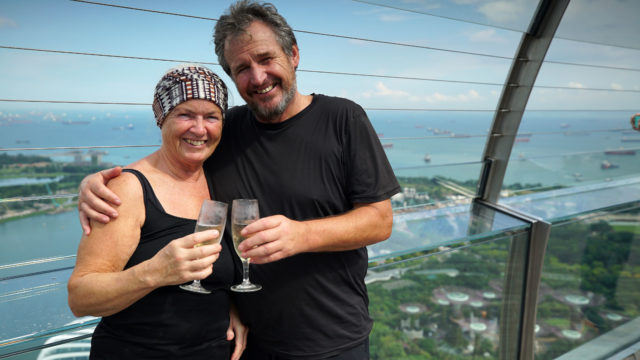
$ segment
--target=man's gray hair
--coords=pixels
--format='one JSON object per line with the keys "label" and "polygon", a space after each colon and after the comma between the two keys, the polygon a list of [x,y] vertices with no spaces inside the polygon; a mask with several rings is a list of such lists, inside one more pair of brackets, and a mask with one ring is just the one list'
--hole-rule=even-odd
{"label": "man's gray hair", "polygon": [[279,13],[274,5],[270,3],[261,3],[251,0],[240,0],[230,6],[228,10],[219,19],[215,27],[214,36],[215,52],[218,57],[219,63],[225,72],[231,76],[231,70],[227,61],[224,56],[225,44],[227,39],[245,32],[248,27],[255,21],[260,21],[269,26],[275,34],[277,40],[285,54],[290,57],[293,55],[292,49],[297,43],[293,30]]}

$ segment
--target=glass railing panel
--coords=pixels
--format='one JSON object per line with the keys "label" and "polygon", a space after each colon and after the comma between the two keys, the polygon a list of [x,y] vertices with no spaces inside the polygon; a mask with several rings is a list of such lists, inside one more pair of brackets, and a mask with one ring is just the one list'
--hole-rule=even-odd
{"label": "glass railing panel", "polygon": [[[566,112],[554,111],[546,112],[528,111],[523,117],[522,123],[512,151],[504,181],[503,196],[513,195],[514,191],[505,187],[510,184],[519,184],[520,189],[519,193],[544,191],[556,188],[578,187],[585,184],[603,183],[637,176],[640,171],[640,133],[631,129],[629,121],[631,114],[625,111],[597,112],[570,111]],[[635,95],[637,100],[640,93]]]}
{"label": "glass railing panel", "polygon": [[[478,161],[460,162],[453,162],[449,163],[440,161],[440,164],[431,157],[433,164],[426,162],[416,153],[413,166],[395,167],[394,172],[401,186],[406,187],[415,188],[424,198],[430,202],[447,202],[456,199],[456,195],[469,199],[474,197],[475,195],[479,173],[482,167],[482,163]],[[386,152],[391,160],[397,155],[393,152],[397,149],[390,149]],[[400,141],[400,144],[392,143],[394,148],[397,146],[399,152],[403,152],[402,147],[406,145]],[[431,156],[430,153],[425,153],[422,157]]]}
{"label": "glass railing panel", "polygon": [[[397,111],[367,110],[368,115],[385,149],[386,154],[394,169],[398,172],[407,173],[402,169],[417,167],[422,171],[430,168],[424,165],[443,165],[476,162],[480,162],[482,152],[492,120],[492,112],[472,111]],[[477,180],[480,172],[466,173],[464,180]],[[440,175],[446,175],[448,168],[440,168]],[[450,172],[455,173],[459,172],[452,167]],[[468,166],[467,170],[473,169]]]}
{"label": "glass railing panel", "polygon": [[640,3],[633,1],[622,1],[613,3],[599,2],[594,2],[586,0],[571,0],[555,36],[557,37],[604,44],[608,44],[635,49],[640,49],[640,39],[636,36],[637,30],[633,22],[640,11]]}
{"label": "glass railing panel", "polygon": [[[42,176],[43,172],[64,172],[55,164],[63,164],[69,167],[99,167],[104,168],[116,165],[126,165],[154,151],[161,140],[160,130],[156,125],[150,105],[140,106],[115,106],[56,104],[22,104],[0,103],[0,127],[4,135],[0,138],[0,158],[2,165],[27,164],[31,165],[22,170],[25,175]],[[5,178],[9,169],[5,166],[1,179]],[[15,172],[19,172],[15,167],[11,167]]]}
{"label": "glass railing panel", "polygon": [[67,302],[67,281],[73,269],[69,267],[63,269],[26,274],[25,276],[4,277],[0,279],[0,341],[0,355],[15,352],[22,349],[27,349],[42,345],[48,337],[56,335],[70,326],[91,320],[90,318],[77,319],[70,311]]}
{"label": "glass railing panel", "polygon": [[[537,313],[536,340],[536,359],[576,358],[583,359],[602,359],[639,341],[640,336],[638,332],[640,300],[640,204],[634,203],[623,207],[580,216],[553,223],[544,261]],[[567,352],[572,356],[563,357]]]}
{"label": "glass railing panel", "polygon": [[[362,104],[367,99],[390,108],[446,108],[493,109],[519,40],[521,33],[439,18],[419,15],[362,3],[336,1],[300,4],[274,1],[275,5],[286,15],[297,36],[303,60],[298,70],[299,87],[304,94],[313,92],[346,97]],[[57,86],[19,86],[12,90],[0,89],[0,99],[13,99],[102,102],[150,103],[155,83],[162,73],[177,63],[189,62],[204,63],[220,74],[227,84],[233,83],[219,67],[211,46],[202,46],[210,43],[214,21],[228,4],[216,3],[199,4],[197,10],[184,6],[173,6],[174,15],[72,2],[63,6],[44,4],[28,13],[19,6],[13,6],[4,14],[21,23],[20,31],[5,31],[6,41],[21,48],[5,47],[1,49],[6,66],[0,68],[0,78],[16,83],[37,84],[43,82],[42,71],[47,74],[47,83]],[[167,17],[183,31],[192,35],[170,48],[150,44],[141,49],[139,44],[148,42],[149,37],[171,37],[173,33],[153,17]],[[35,67],[39,70],[16,77],[16,65],[32,54],[45,56],[49,61]],[[91,34],[111,34],[97,42],[78,39],[73,29],[86,27],[85,22],[92,18]],[[65,27],[56,26],[58,21],[44,16],[53,12],[65,12],[72,21]],[[103,11],[107,11],[119,20],[121,33],[108,32],[111,22],[104,20]],[[58,39],[55,43],[43,41],[37,36],[42,28],[50,29],[49,35]],[[229,86],[232,105],[243,104],[242,100],[233,86]],[[136,5],[151,10],[170,7],[156,2]],[[50,71],[54,64],[74,61],[74,70],[63,67]],[[195,20],[182,15],[195,15],[210,14],[211,21]],[[342,56],[327,56],[326,49],[331,49]],[[139,27],[141,19],[146,19],[148,26]],[[91,73],[91,83],[86,82],[86,73]],[[338,76],[334,74],[360,74],[355,76]],[[314,73],[321,73],[314,77],[306,77]],[[457,82],[466,83],[462,88]]]}
{"label": "glass railing panel", "polygon": [[523,187],[538,191],[555,187],[576,187],[586,184],[627,179],[640,173],[640,132],[632,130],[629,119],[637,110],[637,104],[640,99],[640,68],[637,61],[640,50],[640,44],[631,24],[626,23],[625,19],[638,10],[640,5],[636,3],[614,2],[604,5],[580,0],[570,2],[549,48],[529,98],[512,152],[505,180],[522,182]]}
{"label": "glass railing panel", "polygon": [[415,211],[428,210],[434,211],[438,209],[442,212],[449,208],[453,208],[463,205],[469,205],[475,195],[476,179],[472,179],[473,174],[481,170],[481,163],[458,163],[460,164],[426,165],[413,167],[399,168],[394,170],[396,177],[401,188],[400,192],[391,198],[392,205],[396,214],[410,213]]}
{"label": "glass railing panel", "polygon": [[394,210],[394,222],[390,239],[368,247],[370,259],[378,259],[448,246],[463,240],[470,241],[507,230],[522,231],[528,227],[527,223],[492,209],[480,206],[472,202],[473,190],[470,185],[475,183],[466,178],[464,174],[479,171],[480,164],[465,164],[459,171],[462,175],[458,179],[438,177],[437,172],[431,173],[423,167],[395,172],[402,187],[402,192],[391,199]]}
{"label": "glass railing panel", "polygon": [[[297,75],[301,93],[318,93],[349,98],[366,108],[383,108],[393,110],[397,117],[403,117],[404,110],[436,109],[494,111],[504,79],[508,72],[511,59],[499,59],[463,54],[431,51],[419,48],[376,44],[358,43],[342,39],[324,38],[314,38],[308,39],[319,46],[309,49],[311,53],[308,65],[298,70]],[[441,63],[463,63],[472,61],[482,72],[471,77],[469,72],[461,71],[439,73],[432,70]],[[348,57],[349,62],[341,61],[342,57],[321,62],[314,59],[320,59],[326,48],[338,49]],[[335,91],[336,83],[340,83],[340,94]],[[387,63],[394,63],[393,67],[387,67]],[[404,69],[414,69],[410,74]],[[303,36],[303,40],[310,36]]]}
{"label": "glass railing panel", "polygon": [[465,22],[483,24],[499,28],[513,29],[515,31],[522,32],[526,31],[538,4],[534,1],[499,3],[464,1],[445,1],[441,2],[436,5],[425,2],[414,1],[410,2],[398,2],[390,0],[356,0],[359,2],[373,4],[377,4],[382,7],[386,7],[401,10],[408,13],[417,14],[433,15]]}
{"label": "glass railing panel", "polygon": [[[383,265],[371,265],[366,278],[370,301],[370,312],[375,321],[370,339],[371,359],[459,359],[476,358],[491,359],[506,358],[517,359],[517,337],[504,334],[508,325],[513,333],[518,333],[525,273],[518,271],[509,281],[504,274],[514,271],[514,259],[521,263],[525,263],[526,253],[510,253],[516,242],[528,241],[528,232],[522,232],[509,235],[504,233],[486,237],[468,246],[461,246],[423,256],[408,256],[404,259],[388,259]],[[507,357],[499,357],[500,352]]]}
{"label": "glass railing panel", "polygon": [[564,188],[536,193],[526,193],[501,199],[502,203],[526,213],[545,219],[557,221],[570,217],[619,206],[640,199],[640,176],[631,178],[587,185],[583,185],[570,188]]}
{"label": "glass railing panel", "polygon": [[[39,200],[0,202],[0,207],[4,212],[3,219],[0,224],[0,278],[22,274],[59,268],[62,260],[66,265],[66,259],[75,254],[82,234],[78,219],[75,197],[63,198],[46,198]],[[29,270],[20,270],[25,266],[29,266]]]}
{"label": "glass railing panel", "polygon": [[84,360],[89,359],[89,354],[91,343],[91,336],[99,319],[91,317],[85,317],[74,320],[67,324],[55,329],[8,340],[4,342],[0,343],[0,358],[8,358],[14,360],[40,360],[69,359]]}

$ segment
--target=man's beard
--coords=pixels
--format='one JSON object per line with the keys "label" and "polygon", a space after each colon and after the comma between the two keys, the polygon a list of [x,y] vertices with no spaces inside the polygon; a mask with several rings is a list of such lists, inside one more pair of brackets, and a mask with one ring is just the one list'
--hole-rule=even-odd
{"label": "man's beard", "polygon": [[250,109],[259,120],[268,123],[273,122],[279,120],[279,117],[283,114],[294,97],[297,91],[295,78],[292,85],[287,92],[283,92],[283,96],[280,102],[273,107],[269,108],[262,106],[258,103],[246,103]]}

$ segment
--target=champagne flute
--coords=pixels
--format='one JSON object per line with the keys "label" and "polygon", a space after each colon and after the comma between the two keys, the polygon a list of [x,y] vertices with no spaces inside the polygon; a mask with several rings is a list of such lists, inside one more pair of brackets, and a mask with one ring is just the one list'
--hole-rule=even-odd
{"label": "champagne flute", "polygon": [[243,271],[243,278],[242,283],[232,286],[230,290],[237,292],[251,292],[260,290],[263,286],[251,283],[249,279],[249,267],[250,259],[243,258],[240,251],[238,251],[238,245],[246,238],[240,235],[240,232],[245,226],[259,219],[259,214],[258,201],[254,199],[234,199],[232,206],[232,234],[234,247],[236,252],[242,261]]}
{"label": "champagne flute", "polygon": [[[213,229],[218,230],[219,234],[217,238],[196,244],[195,247],[219,243],[223,235],[226,222],[228,204],[207,199],[203,201],[194,232],[198,232]],[[193,283],[180,285],[180,288],[190,291],[203,294],[209,294],[212,292],[202,286],[199,280],[193,280]]]}

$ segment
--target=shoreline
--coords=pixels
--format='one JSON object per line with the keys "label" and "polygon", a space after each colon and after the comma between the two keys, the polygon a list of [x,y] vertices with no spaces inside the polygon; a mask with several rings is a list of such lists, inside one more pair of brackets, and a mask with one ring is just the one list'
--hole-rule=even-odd
{"label": "shoreline", "polygon": [[7,223],[16,220],[27,218],[33,216],[47,214],[55,214],[75,210],[75,202],[72,207],[71,204],[61,205],[57,207],[49,204],[46,208],[34,209],[30,209],[19,211],[9,211],[5,214],[0,216],[0,224]]}

